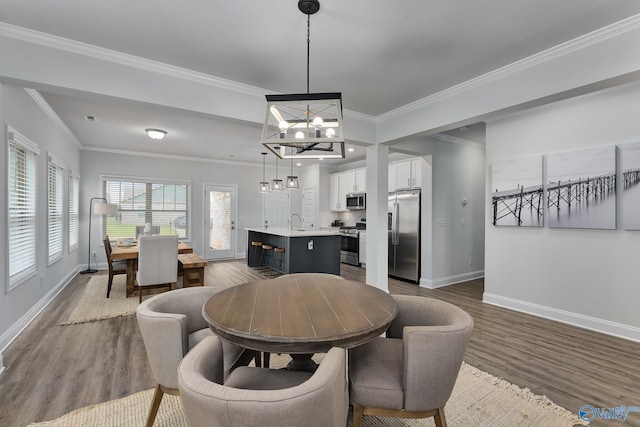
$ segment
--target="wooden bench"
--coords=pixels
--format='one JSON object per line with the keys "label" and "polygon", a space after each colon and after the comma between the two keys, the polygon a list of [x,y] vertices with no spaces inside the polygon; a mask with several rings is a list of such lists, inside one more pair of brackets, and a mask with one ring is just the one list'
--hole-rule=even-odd
{"label": "wooden bench", "polygon": [[204,269],[208,262],[194,253],[178,254],[179,268],[182,272],[183,280],[183,286],[184,288],[192,286],[204,286]]}

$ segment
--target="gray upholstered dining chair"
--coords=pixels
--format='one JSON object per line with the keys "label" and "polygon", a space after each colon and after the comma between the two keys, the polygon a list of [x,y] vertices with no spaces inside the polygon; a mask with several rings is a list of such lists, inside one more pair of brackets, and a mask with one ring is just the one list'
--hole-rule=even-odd
{"label": "gray upholstered dining chair", "polygon": [[348,410],[348,393],[346,379],[346,350],[334,346],[325,356],[315,373],[248,367],[239,367],[231,373],[227,380],[223,381],[222,341],[217,337],[206,338],[184,357],[179,366],[178,374],[180,395],[188,422],[190,427],[242,427],[265,426],[292,427],[342,427],[346,425]]}
{"label": "gray upholstered dining chair", "polygon": [[140,237],[138,242],[139,248],[137,281],[139,296],[139,301],[142,302],[142,292],[143,288],[167,287],[171,290],[176,288],[178,265],[178,235],[162,235],[160,236],[144,236]]}
{"label": "gray upholstered dining chair", "polygon": [[108,266],[108,284],[107,293],[106,297],[109,298],[112,287],[114,275],[126,274],[126,261],[112,261],[112,250],[109,238],[106,234],[103,238],[103,242],[105,249]]}
{"label": "gray upholstered dining chair", "polygon": [[446,427],[444,407],[452,392],[473,328],[473,318],[462,309],[443,301],[423,297],[394,295],[398,306],[398,314],[387,331],[386,338],[380,337],[362,346],[351,349],[349,357],[350,399],[353,406],[353,427],[360,427],[363,415],[372,415],[408,418],[425,418],[433,416],[437,427]]}
{"label": "gray upholstered dining chair", "polygon": [[[204,287],[179,289],[168,293],[159,294],[146,300],[137,307],[136,316],[152,371],[157,383],[146,426],[152,426],[164,393],[178,395],[178,365],[186,353],[206,337],[214,336],[202,314],[202,307],[207,300],[224,288],[208,286]],[[249,364],[252,358],[256,356],[256,352],[223,341],[222,345],[223,357],[223,373],[225,377],[236,367]]]}

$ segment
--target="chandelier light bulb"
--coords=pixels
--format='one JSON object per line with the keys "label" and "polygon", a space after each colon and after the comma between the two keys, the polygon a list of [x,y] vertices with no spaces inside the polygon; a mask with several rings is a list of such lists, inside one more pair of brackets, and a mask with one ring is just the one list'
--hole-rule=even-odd
{"label": "chandelier light bulb", "polygon": [[332,128],[328,128],[326,131],[326,136],[329,138],[333,138],[335,135],[335,130]]}
{"label": "chandelier light bulb", "polygon": [[303,139],[304,137],[304,133],[301,131],[297,131],[295,135],[295,138],[298,139]]}
{"label": "chandelier light bulb", "polygon": [[315,127],[322,127],[323,125],[323,120],[321,117],[317,116],[313,119],[313,122],[312,122]]}

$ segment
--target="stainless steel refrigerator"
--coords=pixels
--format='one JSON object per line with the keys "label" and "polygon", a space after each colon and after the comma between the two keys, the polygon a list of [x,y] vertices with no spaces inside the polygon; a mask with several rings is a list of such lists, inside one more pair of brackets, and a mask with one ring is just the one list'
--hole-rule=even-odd
{"label": "stainless steel refrigerator", "polygon": [[420,211],[421,195],[420,190],[403,190],[389,193],[388,200],[388,275],[418,283],[420,275]]}

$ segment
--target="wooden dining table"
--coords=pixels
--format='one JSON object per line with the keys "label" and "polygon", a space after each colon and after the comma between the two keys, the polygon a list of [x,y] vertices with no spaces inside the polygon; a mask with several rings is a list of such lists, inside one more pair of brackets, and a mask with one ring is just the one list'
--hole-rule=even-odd
{"label": "wooden dining table", "polygon": [[[137,290],[136,274],[138,269],[139,246],[135,239],[129,244],[125,244],[122,242],[127,240],[125,239],[121,238],[116,240],[116,244],[112,249],[112,260],[115,261],[122,260],[126,261],[126,298],[136,294]],[[193,248],[185,243],[180,241],[178,244],[178,254],[189,253],[193,253]],[[178,262],[176,258],[176,263]]]}
{"label": "wooden dining table", "polygon": [[397,306],[394,298],[385,291],[359,282],[308,274],[298,274],[291,277],[283,276],[277,279],[256,281],[226,289],[212,296],[203,306],[203,315],[214,332],[225,340],[243,347],[265,352],[287,353],[293,356],[288,369],[313,370],[316,364],[311,360],[312,353],[327,352],[332,346],[351,348],[368,342],[385,332],[397,313]]}

